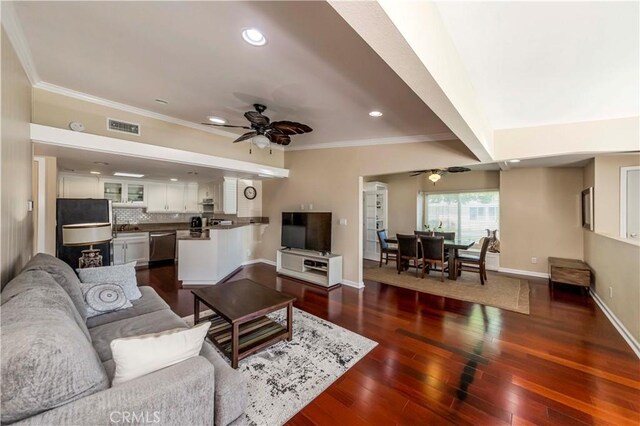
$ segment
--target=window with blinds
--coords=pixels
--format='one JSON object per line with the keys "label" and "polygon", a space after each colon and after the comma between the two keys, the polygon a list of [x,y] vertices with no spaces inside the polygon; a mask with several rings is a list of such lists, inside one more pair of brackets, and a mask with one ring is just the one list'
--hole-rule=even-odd
{"label": "window with blinds", "polygon": [[433,194],[426,194],[424,209],[424,229],[428,226],[430,230],[434,230],[451,231],[455,231],[457,239],[480,241],[478,240],[487,235],[486,229],[499,229],[499,191],[484,191],[482,192],[468,192]]}

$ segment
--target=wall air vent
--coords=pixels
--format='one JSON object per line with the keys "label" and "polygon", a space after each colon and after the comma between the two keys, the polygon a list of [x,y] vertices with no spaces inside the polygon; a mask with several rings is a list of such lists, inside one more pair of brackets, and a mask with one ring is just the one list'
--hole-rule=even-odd
{"label": "wall air vent", "polygon": [[107,128],[109,131],[113,131],[135,135],[140,135],[140,124],[131,123],[119,120],[108,118],[107,121]]}

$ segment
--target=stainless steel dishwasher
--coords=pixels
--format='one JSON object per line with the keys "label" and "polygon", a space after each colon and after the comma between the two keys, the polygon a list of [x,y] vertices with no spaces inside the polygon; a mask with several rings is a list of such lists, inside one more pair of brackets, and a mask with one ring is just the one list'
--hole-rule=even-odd
{"label": "stainless steel dishwasher", "polygon": [[176,231],[166,231],[164,232],[150,232],[149,237],[149,245],[150,243],[149,251],[149,262],[159,261],[174,260],[176,241]]}

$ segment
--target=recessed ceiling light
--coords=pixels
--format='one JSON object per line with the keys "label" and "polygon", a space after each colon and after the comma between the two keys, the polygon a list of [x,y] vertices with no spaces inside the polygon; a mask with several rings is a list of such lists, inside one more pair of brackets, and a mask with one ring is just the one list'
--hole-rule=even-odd
{"label": "recessed ceiling light", "polygon": [[175,182],[179,181],[178,180],[177,178],[170,178],[170,181]]}
{"label": "recessed ceiling light", "polygon": [[225,124],[227,121],[223,118],[215,116],[209,116],[208,119],[211,122],[217,124]]}
{"label": "recessed ceiling light", "polygon": [[508,161],[511,163],[518,163],[522,160],[518,159],[513,159]]}
{"label": "recessed ceiling light", "polygon": [[372,111],[368,114],[372,117],[379,117],[383,116],[383,113],[379,111]]}
{"label": "recessed ceiling light", "polygon": [[265,36],[258,30],[254,28],[247,28],[242,31],[242,36],[245,41],[250,44],[256,46],[261,46],[265,45],[267,41]]}
{"label": "recessed ceiling light", "polygon": [[154,100],[158,103],[163,104],[165,105],[169,103],[168,101],[163,99],[157,98]]}
{"label": "recessed ceiling light", "polygon": [[140,178],[144,177],[144,174],[127,173],[123,172],[116,172],[112,175],[116,176],[125,177]]}
{"label": "recessed ceiling light", "polygon": [[98,175],[102,174],[98,171],[90,171],[90,174]]}
{"label": "recessed ceiling light", "polygon": [[110,164],[106,162],[95,161],[94,163],[93,161],[93,164],[106,166]]}

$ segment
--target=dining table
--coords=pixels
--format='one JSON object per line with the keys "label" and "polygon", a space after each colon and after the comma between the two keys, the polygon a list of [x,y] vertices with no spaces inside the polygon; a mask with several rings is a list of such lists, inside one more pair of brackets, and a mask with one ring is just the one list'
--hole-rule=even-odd
{"label": "dining table", "polygon": [[[458,239],[452,240],[448,240],[444,239],[444,248],[449,251],[448,266],[449,274],[447,279],[453,280],[457,280],[458,275],[457,273],[456,262],[455,260],[457,256],[459,250],[464,250],[468,249],[474,245],[476,241],[470,240],[464,240]],[[393,238],[388,238],[384,241],[391,244],[396,244],[398,243],[397,239]]]}

